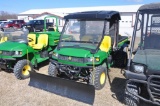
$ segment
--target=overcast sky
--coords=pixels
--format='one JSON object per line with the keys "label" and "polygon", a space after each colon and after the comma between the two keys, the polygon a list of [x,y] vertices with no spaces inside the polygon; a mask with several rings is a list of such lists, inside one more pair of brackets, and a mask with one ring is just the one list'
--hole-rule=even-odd
{"label": "overcast sky", "polygon": [[32,9],[40,9],[57,8],[74,7],[83,7],[100,6],[107,6],[124,5],[128,5],[143,4],[155,2],[160,2],[160,0],[0,0],[0,11],[6,11],[14,13],[19,13]]}

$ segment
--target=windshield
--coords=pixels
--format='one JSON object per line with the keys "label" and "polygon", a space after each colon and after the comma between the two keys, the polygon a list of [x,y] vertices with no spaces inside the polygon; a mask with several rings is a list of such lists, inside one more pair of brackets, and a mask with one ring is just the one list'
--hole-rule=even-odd
{"label": "windshield", "polygon": [[6,41],[19,42],[27,42],[27,38],[28,32],[26,31],[17,30],[19,31],[13,31],[5,30],[5,32],[1,32],[0,35],[0,40],[2,41]]}
{"label": "windshield", "polygon": [[[141,49],[156,49],[160,50],[160,42],[159,44],[160,40],[160,14],[156,14],[150,13],[145,12],[147,13],[140,12],[139,17],[137,20],[137,23],[135,28],[137,27],[137,29],[135,29],[135,34],[136,35],[132,35],[135,37],[134,47],[135,49],[139,47]],[[158,12],[160,13],[160,11]]]}
{"label": "windshield", "polygon": [[[67,46],[72,47],[81,48],[92,49],[96,49],[101,40],[103,35],[103,31],[105,23],[105,21],[103,20],[82,20],[70,19],[70,20],[66,22],[64,29],[63,29],[64,31],[61,36],[59,45],[60,49],[62,47],[69,47]],[[108,32],[106,29],[105,33],[106,34],[108,34]],[[110,24],[105,24],[108,25]],[[107,29],[108,27],[105,28]]]}

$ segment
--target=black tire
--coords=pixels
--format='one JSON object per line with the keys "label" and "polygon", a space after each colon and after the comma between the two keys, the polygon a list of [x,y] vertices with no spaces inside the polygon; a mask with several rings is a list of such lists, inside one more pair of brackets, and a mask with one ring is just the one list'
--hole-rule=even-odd
{"label": "black tire", "polygon": [[107,76],[106,77],[106,72],[105,68],[101,67],[103,66],[97,66],[99,67],[95,67],[95,72],[92,71],[90,74],[89,79],[89,83],[90,85],[94,85],[95,89],[98,90],[102,89],[105,85]]}
{"label": "black tire", "polygon": [[18,80],[19,78],[20,80],[25,79],[30,77],[30,75],[29,71],[34,71],[33,66],[30,61],[29,61],[25,59],[23,60],[19,60],[15,65],[13,70],[14,74]]}
{"label": "black tire", "polygon": [[[140,99],[138,97],[134,96],[133,94],[138,95],[139,94],[138,86],[136,84],[131,84],[128,87],[129,92],[125,89],[125,95],[124,96],[125,103],[127,106],[139,106],[140,103]],[[128,93],[131,92],[131,93]],[[131,94],[132,93],[132,94]]]}
{"label": "black tire", "polygon": [[114,62],[114,66],[120,68],[125,68],[127,65],[128,60],[128,56],[126,52],[122,51],[118,51],[116,52],[115,52],[113,56],[112,55]]}
{"label": "black tire", "polygon": [[57,77],[58,73],[58,71],[55,65],[50,62],[49,65],[48,71],[48,75],[52,76],[53,77]]}

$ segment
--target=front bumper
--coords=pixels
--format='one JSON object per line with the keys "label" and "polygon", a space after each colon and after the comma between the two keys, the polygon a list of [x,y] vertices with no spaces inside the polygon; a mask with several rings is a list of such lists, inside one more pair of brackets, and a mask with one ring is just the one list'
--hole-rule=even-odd
{"label": "front bumper", "polygon": [[16,62],[16,59],[10,58],[5,59],[1,58],[0,59],[0,68],[3,69],[7,70],[8,69],[13,69],[10,67],[11,63],[13,63],[15,60]]}
{"label": "front bumper", "polygon": [[63,62],[63,64],[55,60],[51,59],[50,58],[50,62],[56,66],[56,68],[61,72],[59,73],[63,73],[72,79],[75,78],[85,79],[88,80],[88,75],[82,75],[81,73],[83,69],[87,69],[88,70],[93,69],[93,66],[79,66],[75,65],[65,64]]}
{"label": "front bumper", "polygon": [[[160,105],[160,76],[158,75],[150,75],[146,80],[134,79],[129,79],[126,83],[126,90],[133,95],[134,95],[140,99],[146,102],[151,103],[156,105]],[[147,99],[139,95],[136,95],[132,93],[128,90],[130,88],[128,88],[131,83],[133,83],[142,84],[147,86],[147,91],[149,95],[149,98],[151,99]]]}
{"label": "front bumper", "polygon": [[52,59],[50,59],[50,61],[51,63],[56,65],[57,69],[58,68],[61,66],[65,66],[63,65],[67,66],[70,66],[82,68],[93,68],[93,66],[78,66],[65,64],[59,63],[59,62]]}

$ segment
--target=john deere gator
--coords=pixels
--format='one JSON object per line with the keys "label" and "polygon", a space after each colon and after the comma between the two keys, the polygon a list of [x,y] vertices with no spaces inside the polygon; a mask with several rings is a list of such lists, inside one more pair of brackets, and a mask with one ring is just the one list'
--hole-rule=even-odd
{"label": "john deere gator", "polygon": [[[51,85],[50,80],[54,79],[54,77],[59,77],[63,74],[65,74],[69,79],[74,80],[82,80],[82,82],[86,82],[87,84],[92,85],[98,90],[102,89],[104,86],[106,82],[106,75],[108,71],[111,66],[122,68],[126,66],[127,60],[127,53],[123,50],[129,45],[129,41],[128,37],[119,35],[119,24],[120,16],[119,12],[115,11],[90,11],[86,12],[82,12],[74,13],[68,15],[64,17],[65,21],[65,24],[62,31],[59,42],[57,46],[53,52],[50,58],[50,62],[48,70],[48,74],[53,77],[48,79],[48,75],[47,77],[38,76],[35,72],[30,74],[35,74],[30,78],[37,81],[38,80],[44,83],[44,80],[47,84],[47,82]],[[80,23],[75,27],[76,31],[70,30],[71,27],[73,27],[74,23]],[[60,83],[59,81],[58,84],[64,85],[63,81]],[[53,81],[53,85],[57,82]],[[38,86],[36,82],[36,86]],[[72,37],[69,39],[67,38]]]}
{"label": "john deere gator", "polygon": [[[58,32],[58,27],[57,23],[56,24],[56,28],[57,30],[50,30],[46,29],[45,23],[44,26],[44,31],[42,32],[34,32],[28,33],[27,30],[25,31],[4,32],[5,36],[2,40],[3,43],[0,43],[0,68],[4,70],[11,71],[13,71],[16,78],[21,79],[25,79],[29,77],[30,75],[29,71],[34,71],[34,68],[39,66],[37,65],[49,59],[49,52],[53,51],[54,49],[57,45],[59,40],[60,34],[59,30]],[[49,16],[52,18],[56,18],[56,21],[57,22],[57,18],[52,16]],[[45,20],[46,22],[46,18],[47,18],[46,16]]]}

